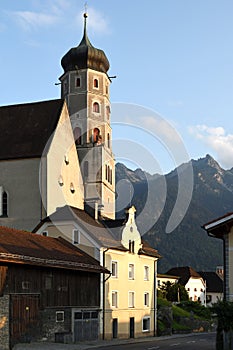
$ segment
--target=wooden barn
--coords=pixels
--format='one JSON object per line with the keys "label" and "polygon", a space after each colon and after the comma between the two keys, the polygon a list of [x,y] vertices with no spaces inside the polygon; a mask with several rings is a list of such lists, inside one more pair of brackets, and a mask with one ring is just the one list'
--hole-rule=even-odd
{"label": "wooden barn", "polygon": [[1,350],[11,349],[17,343],[38,340],[69,343],[98,338],[99,331],[100,291],[100,274],[109,272],[100,266],[99,262],[62,238],[56,238],[46,237],[27,232],[0,226],[0,338]]}

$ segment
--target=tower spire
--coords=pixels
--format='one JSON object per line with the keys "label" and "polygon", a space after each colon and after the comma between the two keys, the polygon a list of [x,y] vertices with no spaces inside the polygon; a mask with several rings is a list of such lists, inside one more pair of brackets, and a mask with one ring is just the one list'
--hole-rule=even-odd
{"label": "tower spire", "polygon": [[84,28],[83,37],[79,45],[81,45],[92,46],[87,34],[87,23],[88,13],[86,12],[86,8],[87,4],[85,2],[85,11],[83,15],[84,19]]}

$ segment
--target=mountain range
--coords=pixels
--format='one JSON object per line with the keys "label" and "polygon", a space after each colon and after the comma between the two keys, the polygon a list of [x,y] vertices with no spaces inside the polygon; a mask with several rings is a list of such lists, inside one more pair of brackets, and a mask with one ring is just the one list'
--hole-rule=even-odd
{"label": "mountain range", "polygon": [[[152,175],[145,172],[140,169],[133,170],[129,169],[122,163],[116,163],[117,217],[121,218],[125,215],[123,210],[126,206],[134,205],[137,211],[137,225],[143,236],[162,256],[158,264],[159,273],[164,273],[172,267],[183,266],[190,266],[198,271],[215,271],[217,266],[223,265],[223,248],[222,241],[208,236],[201,226],[206,223],[229,212],[233,212],[233,168],[225,171],[209,154],[204,157],[197,160],[191,160],[165,175],[156,174]],[[180,197],[181,207],[174,209]],[[173,215],[172,225],[168,231],[169,221]]]}

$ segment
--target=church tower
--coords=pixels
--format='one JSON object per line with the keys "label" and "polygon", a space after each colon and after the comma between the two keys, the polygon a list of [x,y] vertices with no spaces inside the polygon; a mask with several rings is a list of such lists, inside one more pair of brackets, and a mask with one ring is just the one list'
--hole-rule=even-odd
{"label": "church tower", "polygon": [[66,99],[71,120],[84,183],[84,194],[85,204],[93,209],[97,207],[101,210],[102,215],[112,219],[115,219],[115,163],[112,151],[112,132],[110,122],[110,116],[111,112],[110,103],[109,89],[111,81],[107,73],[110,67],[108,59],[103,51],[92,46],[87,34],[87,15],[85,12],[84,17],[84,31],[82,39],[78,46],[70,49],[61,60],[61,64],[64,70],[64,74],[60,77],[61,85],[61,97]]}

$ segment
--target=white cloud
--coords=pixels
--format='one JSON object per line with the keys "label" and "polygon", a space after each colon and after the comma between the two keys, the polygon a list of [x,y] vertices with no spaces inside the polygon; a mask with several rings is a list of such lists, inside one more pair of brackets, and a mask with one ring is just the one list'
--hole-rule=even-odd
{"label": "white cloud", "polygon": [[37,2],[37,8],[32,10],[23,11],[15,11],[8,13],[24,30],[30,30],[35,29],[39,27],[48,27],[57,23],[62,20],[64,16],[64,12],[69,8],[70,4],[68,1],[62,0],[47,0],[46,3],[41,2]]}
{"label": "white cloud", "polygon": [[54,24],[56,23],[58,19],[56,15],[50,14],[42,13],[30,11],[18,11],[13,13],[14,16],[18,23],[26,30],[39,27],[49,26]]}
{"label": "white cloud", "polygon": [[217,160],[226,168],[231,168],[233,165],[233,134],[227,133],[224,128],[220,126],[218,127],[211,127],[204,125],[198,125],[189,127],[189,132],[195,137],[206,145],[213,151],[217,154]]}

